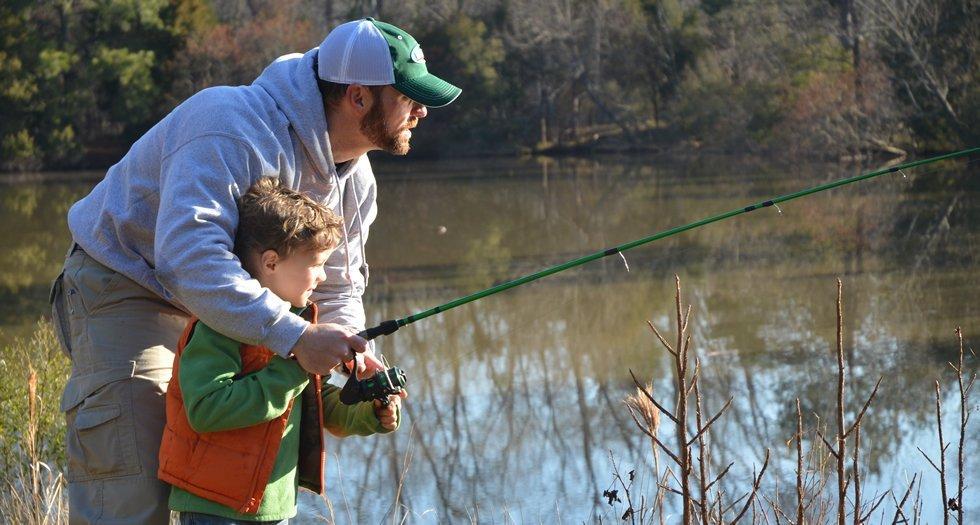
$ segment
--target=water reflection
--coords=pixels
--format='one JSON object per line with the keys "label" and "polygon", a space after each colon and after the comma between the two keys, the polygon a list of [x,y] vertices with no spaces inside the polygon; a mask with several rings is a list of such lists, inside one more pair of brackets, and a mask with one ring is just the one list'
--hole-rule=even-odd
{"label": "water reflection", "polygon": [[[619,515],[599,498],[612,481],[609,451],[625,469],[638,468],[638,491],[653,495],[652,462],[648,441],[634,428],[621,400],[634,389],[627,370],[652,380],[661,398],[671,398],[668,363],[645,324],[648,319],[668,330],[672,323],[673,273],[682,276],[686,300],[694,304],[694,350],[704,363],[703,391],[710,413],[734,395],[733,409],[719,422],[712,459],[716,471],[735,460],[727,493],[736,496],[768,447],[773,449],[772,474],[785,489],[793,473],[791,451],[783,445],[795,433],[795,397],[800,397],[808,426],[832,414],[835,276],[843,277],[851,406],[859,407],[880,375],[885,378],[861,435],[870,474],[865,493],[901,485],[905,471],[926,473],[927,488],[937,481],[915,446],[936,454],[931,383],[936,376],[952,386],[947,361],[955,357],[954,327],[960,324],[974,341],[980,328],[980,307],[975,300],[980,266],[980,182],[975,168],[961,163],[936,172],[919,171],[832,191],[709,226],[626,253],[629,270],[619,258],[604,259],[418,322],[379,342],[387,357],[409,372],[410,392],[405,429],[392,437],[330,441],[329,504],[307,497],[302,510],[305,517],[327,516],[339,522],[377,522],[396,515],[421,523],[474,520],[484,522],[618,521]],[[742,205],[856,173],[861,168],[818,165],[790,169],[727,159],[665,162],[607,158],[597,160],[444,162],[380,165],[380,214],[369,245],[373,276],[366,300],[371,321],[403,317],[513,277]],[[33,254],[24,261],[4,260],[0,293],[21,307],[3,311],[3,325],[15,326],[39,315],[47,283],[57,270],[64,243],[63,212],[87,187],[48,185],[0,188],[4,224],[26,224],[0,233],[15,252]],[[934,523],[939,499],[926,488],[927,520]],[[968,479],[978,479],[974,453],[968,463]],[[967,449],[975,453],[980,442],[973,431]],[[968,512],[976,511],[975,497],[967,497]],[[948,422],[956,417],[950,396]]]}
{"label": "water reflection", "polygon": [[9,342],[16,336],[27,336],[41,313],[46,311],[46,302],[51,282],[60,270],[68,244],[68,233],[65,217],[70,206],[93,186],[93,182],[70,185],[37,183],[0,185],[0,238],[3,251],[0,261],[0,345]]}
{"label": "water reflection", "polygon": [[[810,427],[817,413],[828,419],[833,405],[827,385],[833,383],[834,276],[844,277],[852,405],[859,407],[880,375],[886,378],[862,434],[871,473],[867,494],[892,486],[903,469],[932,476],[914,448],[933,443],[931,378],[950,378],[944,364],[954,347],[953,326],[978,326],[980,309],[968,299],[977,281],[976,181],[956,170],[854,187],[785,205],[781,214],[769,210],[686,234],[628,254],[630,272],[614,257],[420,322],[381,343],[386,353],[411,371],[416,385],[408,412],[417,432],[366,446],[349,440],[336,445],[343,463],[364,461],[385,446],[390,470],[358,478],[368,491],[350,506],[352,515],[375,521],[385,516],[408,450],[412,450],[399,511],[430,521],[469,519],[531,521],[618,519],[598,498],[612,480],[608,453],[649,473],[652,461],[646,442],[633,430],[620,400],[632,387],[627,368],[654,379],[659,391],[668,392],[666,365],[644,325],[646,318],[669,327],[673,272],[679,273],[695,307],[695,342],[705,366],[705,397],[715,409],[732,394],[736,404],[719,428],[714,457],[716,470],[735,460],[730,493],[735,495],[768,446],[781,458],[771,471],[786,479],[793,473],[790,454],[781,446],[793,433],[794,398],[800,396]],[[847,174],[824,166],[774,179],[775,172],[736,166],[667,167],[573,162],[501,173],[491,180],[408,178],[383,181],[380,232],[374,239],[376,278],[369,302],[378,305],[374,320],[405,316],[517,275],[727,209]],[[935,495],[923,494],[936,513]]]}

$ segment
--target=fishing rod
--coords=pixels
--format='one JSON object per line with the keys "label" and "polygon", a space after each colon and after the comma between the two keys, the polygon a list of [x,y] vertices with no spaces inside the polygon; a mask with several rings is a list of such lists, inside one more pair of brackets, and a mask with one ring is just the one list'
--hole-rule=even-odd
{"label": "fishing rod", "polygon": [[361,331],[358,335],[368,340],[393,333],[402,327],[428,317],[486,297],[601,258],[617,254],[639,246],[742,214],[841,186],[887,174],[944,160],[971,155],[980,151],[980,146],[969,149],[896,165],[891,167],[843,179],[784,195],[719,214],[660,232],[650,236],[622,244],[551,267],[454,300],[427,310],[403,318],[384,321],[374,327]]}

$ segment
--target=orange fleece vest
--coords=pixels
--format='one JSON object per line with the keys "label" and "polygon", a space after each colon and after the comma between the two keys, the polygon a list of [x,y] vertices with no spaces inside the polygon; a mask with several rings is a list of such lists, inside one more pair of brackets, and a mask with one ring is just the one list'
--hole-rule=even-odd
{"label": "orange fleece vest", "polygon": [[[281,416],[270,421],[249,427],[209,433],[197,433],[188,423],[179,382],[179,359],[198,319],[191,319],[178,344],[173,369],[173,377],[166,396],[167,421],[160,449],[159,479],[193,494],[229,507],[240,513],[257,513],[277,455],[293,402]],[[309,384],[302,394],[298,478],[301,486],[322,495],[325,454],[323,433],[324,421],[321,399],[321,376],[311,374]],[[276,354],[262,346],[241,344],[242,375],[263,369]],[[312,323],[316,323],[316,307],[311,304]]]}

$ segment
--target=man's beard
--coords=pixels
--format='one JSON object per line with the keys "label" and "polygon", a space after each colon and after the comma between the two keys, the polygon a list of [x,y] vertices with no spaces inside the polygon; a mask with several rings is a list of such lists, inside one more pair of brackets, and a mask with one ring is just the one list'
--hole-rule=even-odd
{"label": "man's beard", "polygon": [[362,133],[377,147],[382,150],[395,155],[406,155],[410,149],[409,138],[403,137],[402,128],[393,133],[386,128],[384,104],[379,98],[362,120],[360,127]]}

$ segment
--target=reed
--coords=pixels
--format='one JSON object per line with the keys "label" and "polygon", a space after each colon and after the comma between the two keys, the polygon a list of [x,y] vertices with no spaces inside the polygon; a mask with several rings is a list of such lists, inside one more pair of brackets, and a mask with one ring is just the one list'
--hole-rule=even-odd
{"label": "reed", "polygon": [[[653,510],[664,520],[664,506],[660,497],[661,491],[673,493],[680,496],[682,524],[723,522],[729,518],[733,524],[739,522],[753,506],[761,482],[769,462],[768,449],[760,471],[753,474],[752,488],[743,496],[726,504],[723,492],[710,492],[730,471],[731,463],[718,474],[712,473],[709,465],[711,428],[728,409],[733,401],[731,397],[710,417],[706,417],[699,383],[701,375],[700,361],[696,359],[691,370],[691,336],[688,330],[692,311],[689,304],[685,310],[682,300],[680,278],[675,276],[676,337],[672,345],[653,324],[648,322],[649,327],[671,359],[673,364],[675,393],[674,410],[670,410],[654,397],[652,385],[643,385],[630,370],[637,392],[628,399],[626,405],[635,424],[652,441],[657,469],[658,489]],[[673,424],[674,446],[669,446],[659,435],[662,414]],[[669,468],[660,474],[657,450],[661,451],[670,459],[679,475],[671,476]],[[631,501],[625,515],[643,515],[647,509],[634,507]],[[692,423],[694,432],[692,437],[687,426]],[[695,460],[699,464],[696,473],[694,467]],[[656,425],[651,424],[656,414]],[[696,483],[697,493],[691,487]],[[694,411],[689,410],[693,401]]]}
{"label": "reed", "polygon": [[[971,373],[964,383],[964,350],[962,329],[957,326],[955,333],[958,339],[959,346],[958,361],[957,365],[950,365],[956,373],[958,387],[960,416],[959,423],[959,442],[957,450],[958,476],[956,503],[955,511],[957,516],[957,523],[964,524],[964,503],[963,498],[964,486],[964,471],[965,467],[964,452],[968,424],[971,411],[969,403],[969,395],[977,377],[976,373]],[[949,500],[946,505],[949,506]]]}
{"label": "reed", "polygon": [[[936,425],[939,442],[939,465],[920,447],[919,451],[939,475],[939,487],[943,504],[943,524],[947,525],[950,521],[950,516],[954,512],[957,525],[965,523],[963,498],[964,484],[964,452],[967,430],[971,411],[968,397],[976,379],[976,373],[971,373],[965,378],[964,360],[965,354],[962,329],[958,326],[955,331],[959,347],[957,364],[948,363],[955,373],[958,388],[959,416],[958,422],[959,440],[957,447],[957,480],[955,497],[949,497],[947,484],[948,472],[946,461],[946,452],[951,444],[945,440],[943,428],[942,386],[938,378],[934,383]],[[971,348],[970,353],[975,357]]]}
{"label": "reed", "polygon": [[[837,371],[837,410],[835,414],[837,423],[836,446],[831,445],[818,430],[818,434],[836,461],[837,482],[837,521],[838,525],[844,525],[848,514],[847,501],[848,486],[853,480],[854,492],[852,513],[854,525],[859,525],[863,520],[861,514],[860,471],[860,456],[859,439],[861,423],[880,386],[882,378],[879,378],[867,400],[854,421],[849,425],[845,424],[845,412],[847,408],[845,401],[846,383],[845,355],[843,342],[844,322],[842,295],[844,283],[837,278],[837,343],[836,347]],[[853,436],[854,447],[851,473],[846,472],[848,438]]]}
{"label": "reed", "polygon": [[[662,495],[672,494],[679,499],[680,523],[708,525],[734,523],[747,518],[753,523],[771,523],[792,525],[861,524],[874,522],[898,524],[921,523],[923,476],[919,472],[903,485],[868,497],[863,492],[862,426],[883,382],[880,376],[860,406],[849,406],[848,360],[844,342],[843,282],[837,280],[836,315],[836,343],[832,352],[835,364],[831,373],[836,385],[830,426],[824,424],[819,414],[814,414],[816,422],[809,430],[804,424],[804,411],[799,398],[795,400],[795,432],[787,442],[795,467],[795,494],[785,502],[780,500],[778,482],[763,490],[761,482],[771,457],[767,448],[760,471],[754,472],[743,496],[732,502],[725,502],[723,492],[713,487],[724,478],[734,463],[730,463],[718,474],[711,474],[711,427],[731,405],[731,397],[715,415],[706,419],[700,385],[702,365],[696,357],[691,373],[691,337],[688,332],[691,310],[682,306],[680,280],[676,278],[675,310],[677,335],[673,344],[651,323],[647,323],[671,360],[676,397],[672,411],[654,395],[653,383],[642,383],[630,370],[636,389],[624,402],[637,428],[650,439],[657,485],[652,507],[635,506],[635,491],[630,492],[625,517],[656,515],[663,524],[668,514]],[[977,374],[968,372],[963,360],[974,354],[964,348],[962,329],[955,329],[959,344],[958,362],[948,364],[955,373],[959,405],[956,492],[950,492],[946,453],[950,446],[943,431],[942,389],[938,379],[934,384],[936,427],[940,441],[938,462],[920,450],[939,475],[937,490],[942,497],[944,524],[953,516],[956,524],[966,524],[963,505],[965,444],[970,416],[970,395]],[[672,423],[676,443],[672,447],[662,435],[661,421]],[[666,469],[660,466],[660,453],[671,460]],[[623,480],[613,459],[616,480]],[[723,458],[714,458],[720,466]]]}
{"label": "reed", "polygon": [[[844,353],[842,283],[838,283],[837,345],[833,353],[837,367],[827,375],[829,381],[836,372],[838,390],[829,428],[819,422],[807,429],[802,405],[795,403],[795,432],[787,444],[795,445],[791,456],[796,465],[795,498],[782,503],[776,490],[762,484],[770,459],[768,449],[761,465],[734,497],[720,489],[734,464],[712,452],[712,428],[731,406],[731,397],[716,411],[709,410],[713,400],[704,398],[701,381],[704,365],[693,353],[689,328],[693,310],[682,302],[680,279],[676,279],[675,311],[677,332],[670,342],[652,323],[649,328],[671,361],[673,373],[672,409],[668,409],[653,384],[634,377],[635,389],[625,403],[636,425],[649,441],[656,478],[655,492],[648,498],[634,486],[635,472],[622,474],[614,459],[615,481],[622,490],[625,520],[631,523],[698,523],[705,524],[745,522],[823,525],[827,523],[921,523],[923,490],[935,490],[943,495],[945,521],[961,524],[969,522],[964,506],[966,441],[971,409],[970,397],[976,378],[965,362],[976,357],[965,345],[963,330],[956,329],[960,355],[949,365],[955,374],[954,403],[959,412],[954,433],[943,432],[943,423],[954,420],[944,413],[942,383],[935,383],[937,432],[940,436],[939,457],[935,460],[923,452],[940,477],[940,484],[931,483],[919,472],[889,492],[866,498],[862,491],[862,421],[874,417],[870,409],[879,387],[880,379],[858,410],[847,407],[848,369]],[[67,501],[64,476],[63,418],[57,408],[59,395],[69,372],[68,360],[62,355],[49,323],[41,320],[32,336],[3,347],[0,359],[0,523],[67,524]],[[391,523],[404,523],[414,515],[403,502],[403,488],[414,449],[410,446],[405,452],[392,502]],[[323,520],[354,519],[347,501],[337,517],[332,510]],[[679,516],[668,513],[678,508],[687,510]],[[958,443],[951,443],[946,436],[959,436]],[[846,416],[857,413],[849,423]]]}
{"label": "reed", "polygon": [[[645,388],[637,387],[635,392],[626,398],[626,403],[631,412],[638,415],[638,420],[642,422],[647,432],[652,436],[657,435],[660,427],[660,411],[644,392],[653,392],[653,384],[647,384]],[[668,471],[662,478],[658,478],[654,495],[652,499],[652,510],[659,518],[659,523],[663,525],[665,521],[663,506],[666,493],[665,486],[671,471]],[[650,443],[654,464],[654,472],[658,473],[661,471],[659,450],[655,440],[651,439]],[[643,508],[640,512],[641,523],[647,509]],[[617,472],[617,478],[621,479]]]}
{"label": "reed", "polygon": [[67,360],[61,353],[56,339],[49,323],[43,320],[38,322],[31,337],[17,340],[0,350],[0,424],[0,522],[34,525],[58,525],[67,523],[67,504],[63,440],[63,419],[58,409],[60,390],[67,379],[69,368]]}
{"label": "reed", "polygon": [[0,517],[6,523],[20,523],[28,525],[59,525],[67,522],[67,505],[63,492],[65,481],[61,473],[40,459],[39,452],[39,431],[38,376],[33,366],[29,364],[26,379],[27,407],[27,418],[17,454],[22,458],[23,463],[13,467],[6,472],[0,497]]}

